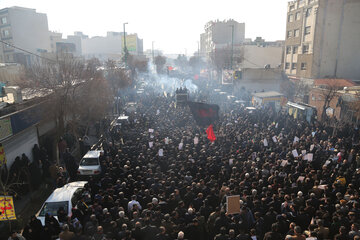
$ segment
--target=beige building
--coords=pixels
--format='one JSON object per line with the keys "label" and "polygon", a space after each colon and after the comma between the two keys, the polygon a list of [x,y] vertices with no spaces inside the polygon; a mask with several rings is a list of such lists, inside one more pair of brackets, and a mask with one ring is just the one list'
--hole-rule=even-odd
{"label": "beige building", "polygon": [[218,21],[212,21],[208,22],[205,26],[205,32],[200,35],[200,52],[202,56],[209,57],[209,54],[218,46],[231,44],[233,40],[234,45],[238,45],[244,42],[245,38],[245,23],[239,23],[231,18],[230,20],[222,21],[216,20]]}
{"label": "beige building", "polygon": [[287,74],[300,78],[321,78],[332,77],[337,78],[360,79],[360,14],[360,0],[296,0],[288,3],[285,49],[284,54],[284,69]]}
{"label": "beige building", "polygon": [[63,41],[62,37],[62,33],[55,32],[51,31],[49,31],[50,43],[50,50],[51,48],[50,52],[52,53],[56,53],[57,51],[56,47],[56,43],[59,42]]}
{"label": "beige building", "polygon": [[[0,10],[0,32],[1,40],[17,47],[33,53],[40,53],[50,51],[50,42],[47,17],[46,14],[36,12],[36,10],[27,8],[17,7],[11,7]],[[3,58],[3,61],[8,63],[15,62],[23,64],[28,64],[32,60],[33,56],[22,51],[5,44],[3,44],[2,54]]]}

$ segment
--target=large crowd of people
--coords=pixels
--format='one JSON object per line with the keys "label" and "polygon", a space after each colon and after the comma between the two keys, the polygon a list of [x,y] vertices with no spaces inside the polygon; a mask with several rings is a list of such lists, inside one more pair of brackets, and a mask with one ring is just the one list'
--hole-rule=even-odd
{"label": "large crowd of people", "polygon": [[[333,129],[318,122],[311,123],[268,108],[249,111],[241,106],[221,108],[220,119],[214,125],[216,140],[212,143],[206,138],[205,129],[197,126],[187,106],[176,105],[173,97],[148,91],[138,98],[136,112],[129,113],[129,124],[120,128],[108,128],[102,146],[104,151],[101,157],[102,173],[100,178],[90,178],[81,199],[72,210],[71,218],[59,208],[57,219],[47,214],[44,227],[34,215],[25,228],[22,235],[27,240],[50,239],[54,236],[64,240],[103,240],[107,239],[124,240],[172,240],[177,239],[200,240],[236,240],[328,239],[345,240],[360,239],[360,206],[359,197],[360,177],[359,130],[352,125],[338,123],[335,136]],[[227,196],[240,195],[240,212],[233,214],[227,212]]]}

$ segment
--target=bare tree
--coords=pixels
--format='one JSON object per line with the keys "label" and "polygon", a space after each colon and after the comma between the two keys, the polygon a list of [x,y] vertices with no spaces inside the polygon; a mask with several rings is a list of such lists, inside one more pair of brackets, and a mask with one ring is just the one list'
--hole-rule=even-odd
{"label": "bare tree", "polygon": [[175,58],[175,65],[180,69],[184,71],[188,68],[189,63],[186,56],[182,54],[179,54],[177,58],[176,60]]}
{"label": "bare tree", "polygon": [[127,59],[128,65],[128,66],[133,73],[138,72],[147,72],[148,70],[148,59],[146,58],[140,58],[137,56],[133,55],[129,55]]}
{"label": "bare tree", "polygon": [[320,93],[324,102],[322,109],[321,120],[322,121],[324,122],[329,119],[328,118],[326,111],[330,106],[332,100],[337,96],[338,92],[342,87],[339,84],[336,79],[329,79],[327,83],[328,84],[323,85],[319,87]]}
{"label": "bare tree", "polygon": [[[87,62],[83,60],[74,58],[68,55],[60,55],[56,61],[48,61],[38,62],[30,67],[25,69],[22,79],[18,84],[22,89],[26,89],[33,94],[44,98],[44,114],[43,118],[53,119],[56,124],[56,136],[58,140],[65,132],[67,122],[72,124],[73,133],[76,134],[75,130],[78,123],[82,123],[82,120],[88,115],[84,115],[85,109],[92,109],[100,106],[91,106],[98,99],[105,98],[100,94],[107,94],[107,84],[97,84],[103,80],[103,76],[102,72],[98,70],[99,65],[99,61],[94,59]],[[110,101],[102,101],[104,105],[100,108],[106,109]],[[96,89],[89,92],[89,88],[96,88]],[[104,114],[96,116],[101,118]]]}
{"label": "bare tree", "polygon": [[164,66],[166,62],[166,57],[159,55],[157,56],[156,56],[154,60],[154,64],[156,65],[156,70],[158,74],[161,73],[165,72],[164,71]]}
{"label": "bare tree", "polygon": [[205,66],[205,62],[198,56],[191,56],[189,60],[189,64],[192,69],[193,73],[199,73],[200,69],[204,67]]}
{"label": "bare tree", "polygon": [[227,47],[215,49],[211,54],[210,56],[210,60],[213,67],[214,67],[218,74],[219,77],[221,72],[224,69],[230,69],[231,67],[231,62],[234,69],[235,68],[243,62],[243,52],[240,48],[234,49],[232,51],[231,46],[227,46]]}
{"label": "bare tree", "polygon": [[125,88],[131,86],[133,82],[130,72],[123,68],[117,66],[115,61],[110,59],[105,63],[106,69],[106,75],[105,73],[106,78],[111,86],[114,96],[117,96],[117,93],[119,89]]}

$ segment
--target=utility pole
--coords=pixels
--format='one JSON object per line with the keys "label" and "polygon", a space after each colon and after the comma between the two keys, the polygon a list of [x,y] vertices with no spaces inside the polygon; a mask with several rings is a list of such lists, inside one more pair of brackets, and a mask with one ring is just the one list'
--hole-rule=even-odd
{"label": "utility pole", "polygon": [[152,60],[154,63],[154,41],[152,41]]}
{"label": "utility pole", "polygon": [[200,48],[199,41],[197,41],[198,47],[198,55],[197,53],[198,57],[197,61],[198,61],[199,75],[200,77],[200,70],[201,72],[200,65]]}
{"label": "utility pole", "polygon": [[231,71],[233,68],[233,52],[234,38],[234,25],[231,25],[232,31],[231,47]]}
{"label": "utility pole", "polygon": [[123,27],[124,43],[124,54],[125,66],[127,66],[127,55],[128,53],[126,45],[126,36],[125,25],[128,24],[127,22],[125,23],[123,23]]}

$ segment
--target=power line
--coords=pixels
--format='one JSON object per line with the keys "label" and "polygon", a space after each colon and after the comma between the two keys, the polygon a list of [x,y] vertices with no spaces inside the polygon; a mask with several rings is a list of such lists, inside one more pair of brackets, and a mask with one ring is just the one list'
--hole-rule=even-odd
{"label": "power line", "polygon": [[21,48],[9,43],[2,40],[0,40],[0,42],[6,45],[21,51],[27,53],[31,55],[33,55],[40,58],[51,62],[55,62],[55,63],[58,61],[48,58],[44,57],[35,53],[31,52]]}

